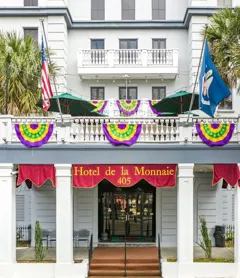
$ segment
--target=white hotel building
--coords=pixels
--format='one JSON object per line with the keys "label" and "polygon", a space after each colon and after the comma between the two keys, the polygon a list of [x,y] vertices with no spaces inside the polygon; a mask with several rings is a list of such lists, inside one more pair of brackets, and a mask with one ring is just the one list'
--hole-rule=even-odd
{"label": "white hotel building", "polygon": [[[153,201],[151,219],[148,219],[148,229],[142,221],[139,234],[148,243],[157,246],[157,235],[160,234],[161,247],[177,247],[177,263],[163,262],[163,278],[178,277],[184,278],[205,277],[240,277],[240,226],[238,220],[240,216],[240,192],[238,188],[234,190],[222,189],[221,182],[212,188],[212,164],[217,163],[240,163],[240,150],[238,130],[229,144],[221,148],[210,148],[202,143],[191,128],[182,125],[186,119],[183,115],[166,121],[179,127],[167,141],[159,142],[147,138],[129,148],[113,147],[106,141],[93,141],[92,129],[83,141],[74,131],[72,118],[66,117],[66,128],[58,127],[59,118],[49,117],[48,122],[56,124],[56,131],[50,143],[36,150],[30,150],[22,146],[14,134],[14,122],[24,123],[24,118],[1,115],[0,121],[0,278],[61,277],[86,277],[88,265],[85,260],[80,264],[73,264],[73,230],[88,229],[93,235],[93,243],[96,248],[101,242],[101,233],[104,229],[105,222],[100,213],[102,199],[115,202],[115,191],[110,184],[101,184],[91,189],[71,188],[71,168],[73,164],[178,164],[177,185],[173,189],[145,187],[141,197]],[[118,117],[114,104],[116,99],[138,99],[143,100],[160,99],[179,90],[192,91],[196,76],[202,44],[201,30],[209,21],[209,17],[221,7],[234,7],[240,4],[240,0],[10,0],[0,0],[0,29],[6,31],[15,30],[24,35],[30,33],[41,43],[41,25],[39,19],[44,19],[48,44],[54,53],[53,59],[59,67],[59,74],[56,81],[59,93],[69,92],[85,99],[106,99],[111,104],[108,113],[111,118]],[[56,264],[16,264],[16,225],[30,225],[34,228],[35,220],[39,220],[42,228],[50,230],[57,229],[56,250]],[[199,218],[202,214],[206,218],[211,236],[214,243],[213,233],[216,225],[235,225],[235,263],[193,263],[193,247],[199,238]],[[56,189],[48,182],[39,188],[28,189],[23,185],[16,189],[14,172],[17,164],[56,164]],[[220,120],[238,123],[240,110],[239,97],[233,89],[232,98],[222,103],[218,110],[218,116]],[[143,106],[139,115],[146,125],[152,126],[153,115],[148,115]],[[126,232],[112,220],[111,231],[120,238]],[[84,121],[93,127],[91,120],[78,118],[79,125]],[[128,237],[136,237],[129,230]],[[34,246],[34,230],[31,237]],[[191,116],[192,126],[196,123]],[[134,190],[129,194],[135,194]]]}

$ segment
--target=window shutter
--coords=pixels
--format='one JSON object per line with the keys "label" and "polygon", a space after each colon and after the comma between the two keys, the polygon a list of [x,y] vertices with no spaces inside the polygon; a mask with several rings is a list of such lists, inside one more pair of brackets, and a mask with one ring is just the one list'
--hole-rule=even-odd
{"label": "window shutter", "polygon": [[23,222],[24,222],[24,212],[25,214],[24,205],[24,197],[26,196],[22,195],[17,195],[16,198],[16,221]]}

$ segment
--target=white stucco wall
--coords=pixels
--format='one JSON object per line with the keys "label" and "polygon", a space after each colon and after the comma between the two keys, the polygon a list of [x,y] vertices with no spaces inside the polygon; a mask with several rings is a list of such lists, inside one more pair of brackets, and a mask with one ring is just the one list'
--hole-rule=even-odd
{"label": "white stucco wall", "polygon": [[[152,98],[152,86],[167,86],[167,94],[173,93],[175,91],[184,87],[188,87],[188,64],[185,62],[188,60],[187,45],[187,30],[142,30],[137,32],[136,30],[128,30],[127,32],[123,30],[77,30],[69,30],[68,37],[69,41],[68,60],[68,71],[67,81],[68,87],[74,93],[85,98],[90,98],[90,86],[100,86],[105,87],[105,98],[119,98],[118,93],[118,87],[125,86],[125,80],[115,80],[115,84],[112,80],[95,80],[81,80],[77,74],[77,65],[76,54],[78,49],[90,49],[91,39],[105,39],[105,49],[119,49],[119,39],[138,39],[138,49],[152,49],[152,39],[157,38],[166,38],[166,47],[169,49],[179,49],[179,76],[174,80],[163,80],[162,82],[160,77],[159,80],[148,80],[147,84],[144,80],[131,80],[131,83],[127,86],[134,86],[138,87],[138,98]],[[96,77],[99,70],[96,69]]]}

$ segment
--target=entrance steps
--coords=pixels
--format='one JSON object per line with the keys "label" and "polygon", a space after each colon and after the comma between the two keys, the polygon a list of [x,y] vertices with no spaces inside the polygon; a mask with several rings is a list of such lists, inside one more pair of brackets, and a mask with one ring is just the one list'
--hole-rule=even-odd
{"label": "entrance steps", "polygon": [[[124,248],[109,248],[97,247],[94,251],[90,266],[89,274],[88,278],[101,278],[108,277],[106,278],[117,277],[124,277],[125,271],[125,253]],[[126,252],[126,276],[132,278],[157,277],[159,278],[159,270],[158,253],[156,247],[127,247]]]}

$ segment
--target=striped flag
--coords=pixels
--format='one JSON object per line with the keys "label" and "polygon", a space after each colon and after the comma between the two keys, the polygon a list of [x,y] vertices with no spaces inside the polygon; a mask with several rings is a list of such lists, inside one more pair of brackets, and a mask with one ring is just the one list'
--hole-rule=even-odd
{"label": "striped flag", "polygon": [[48,110],[50,106],[50,100],[49,100],[53,95],[52,91],[49,77],[48,66],[46,58],[44,46],[44,41],[42,37],[42,77],[41,81],[42,85],[42,103],[44,111],[48,111]]}

